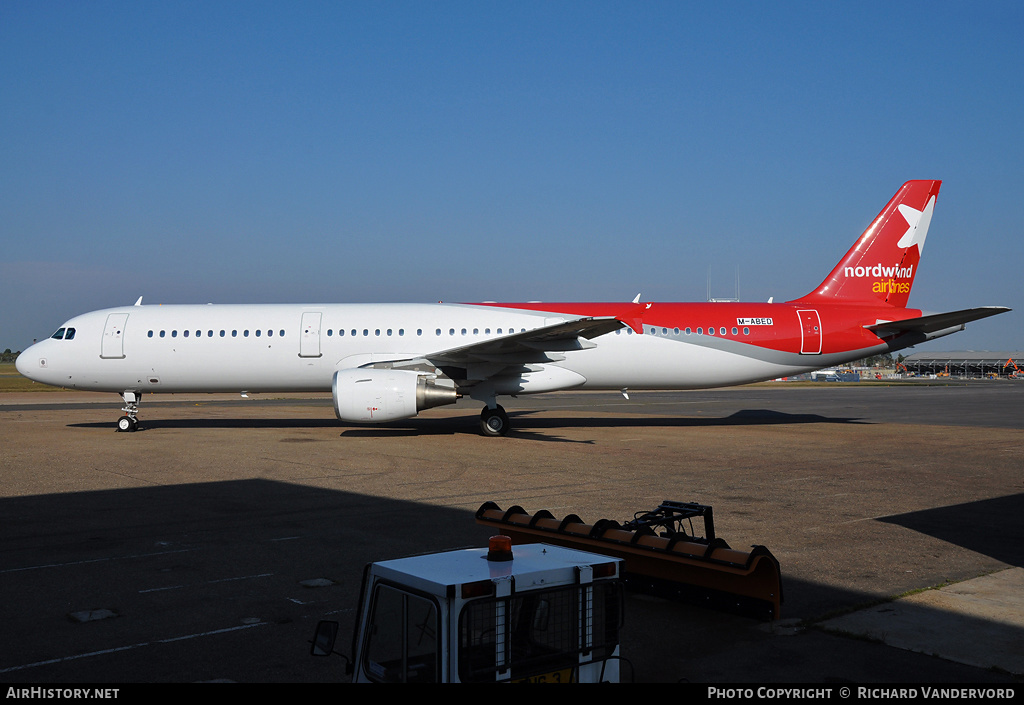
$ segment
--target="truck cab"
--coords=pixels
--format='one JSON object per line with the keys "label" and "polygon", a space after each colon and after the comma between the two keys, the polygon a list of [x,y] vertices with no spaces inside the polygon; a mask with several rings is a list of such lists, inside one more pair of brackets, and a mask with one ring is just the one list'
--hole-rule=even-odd
{"label": "truck cab", "polygon": [[[623,618],[619,559],[547,544],[520,544],[513,549],[507,536],[493,537],[487,549],[466,549],[371,563],[365,568],[356,627],[353,636],[352,682],[615,682],[619,681],[619,633]],[[332,652],[337,623],[320,622],[312,652],[321,656]]]}

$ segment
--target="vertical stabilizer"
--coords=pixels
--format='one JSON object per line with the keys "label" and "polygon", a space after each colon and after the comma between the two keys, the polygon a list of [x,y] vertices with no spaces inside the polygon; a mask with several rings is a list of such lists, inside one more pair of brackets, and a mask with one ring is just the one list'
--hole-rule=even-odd
{"label": "vertical stabilizer", "polygon": [[799,301],[829,300],[870,303],[883,303],[902,308],[906,307],[923,248],[941,181],[935,180],[916,180],[906,182],[897,192],[820,286]]}

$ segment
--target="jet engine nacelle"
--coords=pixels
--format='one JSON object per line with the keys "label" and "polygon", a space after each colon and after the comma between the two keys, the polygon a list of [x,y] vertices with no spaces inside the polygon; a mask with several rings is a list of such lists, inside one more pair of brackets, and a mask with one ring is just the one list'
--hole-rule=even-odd
{"label": "jet engine nacelle", "polygon": [[332,383],[333,402],[337,418],[351,422],[382,422],[414,417],[422,410],[456,402],[458,395],[453,388],[437,385],[433,379],[410,370],[378,369],[346,369],[335,372]]}

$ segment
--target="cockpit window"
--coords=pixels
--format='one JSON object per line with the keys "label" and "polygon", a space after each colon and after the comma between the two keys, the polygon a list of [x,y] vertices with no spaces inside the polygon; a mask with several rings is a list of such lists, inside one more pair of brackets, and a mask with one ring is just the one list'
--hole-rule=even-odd
{"label": "cockpit window", "polygon": [[52,339],[63,340],[71,340],[75,337],[76,329],[68,327],[70,328],[61,328],[56,331],[51,337]]}

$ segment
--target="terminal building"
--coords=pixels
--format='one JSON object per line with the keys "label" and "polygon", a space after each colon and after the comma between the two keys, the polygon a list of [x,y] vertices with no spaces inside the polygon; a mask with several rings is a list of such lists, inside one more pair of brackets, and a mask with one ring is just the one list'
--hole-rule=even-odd
{"label": "terminal building", "polygon": [[998,376],[1024,378],[1024,351],[981,352],[969,351],[939,352],[916,353],[905,358],[902,362],[901,372],[914,375],[929,376],[971,377],[978,378]]}

